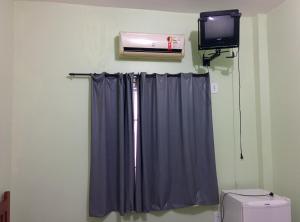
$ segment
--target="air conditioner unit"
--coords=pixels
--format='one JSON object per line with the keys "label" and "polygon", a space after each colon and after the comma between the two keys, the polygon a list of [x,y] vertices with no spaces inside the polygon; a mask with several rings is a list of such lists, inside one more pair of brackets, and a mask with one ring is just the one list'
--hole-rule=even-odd
{"label": "air conditioner unit", "polygon": [[124,57],[145,58],[170,59],[182,60],[184,54],[184,45],[185,47],[184,39],[184,35],[162,34],[133,33],[129,32],[120,32],[119,40],[120,42],[120,55],[123,59]]}

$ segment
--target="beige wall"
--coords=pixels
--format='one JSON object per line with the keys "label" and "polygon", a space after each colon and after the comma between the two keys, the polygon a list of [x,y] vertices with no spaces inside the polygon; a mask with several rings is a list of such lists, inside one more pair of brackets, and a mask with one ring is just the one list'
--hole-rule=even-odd
{"label": "beige wall", "polygon": [[299,71],[300,45],[299,41],[300,37],[300,2],[297,0],[288,0],[274,10],[268,15],[269,57],[270,69],[271,103],[272,137],[274,165],[274,181],[275,191],[292,198],[293,212],[293,221],[296,222],[300,221],[300,193],[299,189],[300,181],[300,169],[299,165],[300,149],[300,138],[299,134],[300,130],[300,105],[299,101],[300,89],[300,75]]}
{"label": "beige wall", "polygon": [[13,16],[13,6],[11,0],[0,0],[0,196],[3,191],[10,189],[10,174],[11,152],[11,109],[12,87],[11,88],[12,80],[12,50],[13,26],[12,22]]}
{"label": "beige wall", "polygon": [[[15,2],[15,54],[13,92],[13,138],[12,183],[14,196],[12,209],[14,222],[47,222],[54,221],[73,222],[94,221],[87,218],[89,155],[89,79],[79,78],[71,80],[66,77],[69,72],[146,72],[171,73],[205,71],[199,66],[201,57],[197,53],[196,46],[198,14],[190,14],[108,8],[52,3],[26,2]],[[261,152],[258,143],[256,110],[255,65],[254,19],[243,17],[241,23],[241,57],[243,132],[244,161],[239,160],[238,100],[237,61],[221,58],[215,59],[211,77],[219,86],[219,93],[212,95],[215,142],[217,168],[220,188],[259,187],[259,156]],[[125,31],[186,34],[186,55],[182,62],[129,61],[119,60],[115,53],[116,37],[119,31]],[[184,221],[188,222],[213,221],[212,212],[215,208],[194,207],[194,208],[121,218],[112,213],[104,220],[109,222],[120,221]]]}

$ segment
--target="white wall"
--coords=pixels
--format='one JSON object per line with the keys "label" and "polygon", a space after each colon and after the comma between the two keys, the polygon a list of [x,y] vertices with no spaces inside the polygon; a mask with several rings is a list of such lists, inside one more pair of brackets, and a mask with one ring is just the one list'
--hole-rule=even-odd
{"label": "white wall", "polygon": [[271,128],[270,105],[270,80],[268,46],[267,18],[267,15],[263,14],[258,14],[254,19],[254,31],[257,35],[254,35],[255,43],[255,49],[254,53],[255,61],[255,86],[257,117],[256,119],[257,123],[257,132],[259,152],[259,179],[261,187],[269,190],[273,190],[273,168],[272,145]]}
{"label": "white wall", "polygon": [[0,194],[10,188],[10,176],[11,154],[11,109],[12,87],[12,54],[13,50],[12,46],[13,30],[13,4],[11,0],[0,0]]}
{"label": "white wall", "polygon": [[300,37],[300,2],[297,0],[288,0],[272,11],[268,16],[268,31],[270,75],[272,132],[272,137],[274,165],[274,181],[275,191],[288,196],[292,199],[293,213],[293,221],[296,222],[300,221],[300,193],[299,189],[300,179],[300,169],[299,165],[300,147],[300,117],[299,119],[300,107],[299,99],[300,91],[300,75],[299,71],[300,45],[299,41]]}
{"label": "white wall", "polygon": [[[79,78],[71,80],[66,77],[69,72],[149,72],[168,73],[205,71],[199,67],[201,61],[196,49],[197,14],[187,14],[125,9],[102,8],[98,7],[53,3],[25,2],[15,2],[15,40],[14,44],[15,54],[13,92],[13,153],[12,166],[13,206],[13,222],[48,222],[56,221],[73,222],[94,221],[87,218],[89,155],[89,79]],[[211,78],[219,84],[219,93],[212,95],[216,155],[218,176],[220,188],[259,187],[259,150],[257,136],[255,85],[254,20],[250,18],[242,18],[241,43],[241,50],[243,133],[244,161],[239,160],[238,134],[237,60],[215,59]],[[186,37],[186,55],[182,62],[126,61],[117,59],[115,52],[116,37],[119,31],[151,32],[156,33],[183,33]],[[110,222],[117,221],[145,220],[150,221],[185,221],[189,222],[212,221],[212,207],[197,207],[193,208],[121,218],[111,213],[105,220]]]}

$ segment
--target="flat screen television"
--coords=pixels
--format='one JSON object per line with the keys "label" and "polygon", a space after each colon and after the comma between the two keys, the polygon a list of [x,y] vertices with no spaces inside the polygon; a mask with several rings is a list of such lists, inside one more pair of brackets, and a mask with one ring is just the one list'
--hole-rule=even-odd
{"label": "flat screen television", "polygon": [[218,11],[204,12],[200,13],[200,18],[198,21],[198,46],[199,50],[212,49],[232,48],[239,47],[239,41],[240,19],[241,13],[236,9],[232,10]]}

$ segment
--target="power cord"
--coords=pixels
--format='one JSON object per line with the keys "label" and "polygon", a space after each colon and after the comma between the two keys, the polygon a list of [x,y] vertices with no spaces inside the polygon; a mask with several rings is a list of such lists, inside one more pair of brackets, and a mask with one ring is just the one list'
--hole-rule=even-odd
{"label": "power cord", "polygon": [[[240,159],[243,160],[244,158],[243,152],[242,137],[242,118],[241,101],[241,79],[240,62],[240,48],[238,47],[237,55],[238,59],[238,85],[239,83],[238,90],[238,97],[239,115],[239,141],[240,155]],[[226,57],[229,58],[234,58],[235,56],[234,52],[232,50],[232,56]],[[207,65],[207,71],[209,74],[209,65]],[[206,51],[205,50],[203,55],[205,58],[206,52]],[[228,51],[222,51],[221,53],[230,52]],[[209,53],[208,55],[215,54],[213,53]]]}
{"label": "power cord", "polygon": [[220,202],[220,206],[221,222],[225,221],[224,220],[225,212],[224,203],[223,205],[225,197],[229,194],[239,195],[239,196],[256,197],[268,197],[266,196],[274,197],[274,193],[272,192],[271,192],[267,194],[243,194],[231,192],[226,192],[228,193],[224,193]]}
{"label": "power cord", "polygon": [[240,142],[239,140],[240,144],[239,144],[240,146],[240,159],[243,160],[244,158],[243,154],[242,137],[242,119],[241,102],[241,82],[240,65],[240,49],[238,46],[238,52],[237,50],[238,58],[238,76],[239,88],[238,92],[239,96],[238,100],[239,98],[239,136]]}

